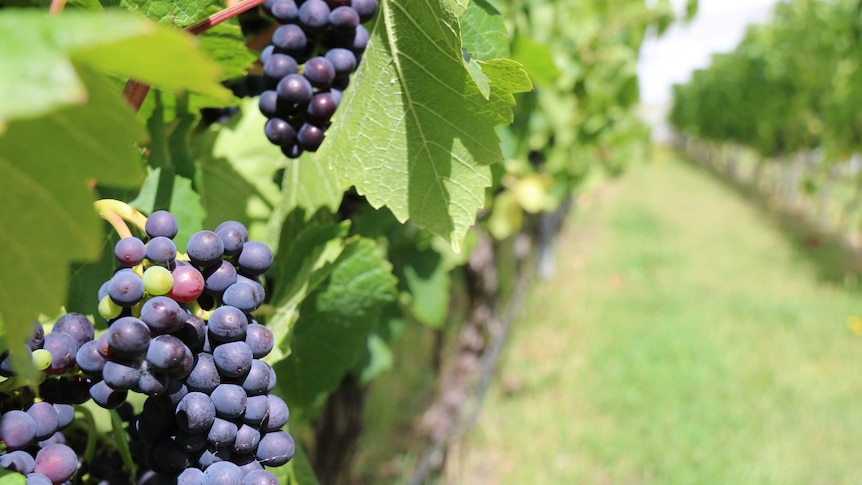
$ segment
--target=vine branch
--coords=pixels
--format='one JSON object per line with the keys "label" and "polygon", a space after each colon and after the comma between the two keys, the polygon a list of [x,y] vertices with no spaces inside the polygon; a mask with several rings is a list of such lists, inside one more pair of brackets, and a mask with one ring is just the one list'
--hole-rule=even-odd
{"label": "vine branch", "polygon": [[115,230],[121,238],[132,237],[131,231],[126,223],[129,222],[142,231],[145,231],[145,226],[147,218],[140,212],[124,202],[113,199],[102,199],[94,202],[94,207],[99,216],[108,222]]}

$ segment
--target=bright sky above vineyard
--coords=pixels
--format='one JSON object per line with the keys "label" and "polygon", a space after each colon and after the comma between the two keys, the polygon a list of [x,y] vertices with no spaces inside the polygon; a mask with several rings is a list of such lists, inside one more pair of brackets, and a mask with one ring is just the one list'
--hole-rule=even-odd
{"label": "bright sky above vineyard", "polygon": [[[672,84],[684,82],[689,79],[690,73],[695,69],[707,66],[712,53],[731,51],[741,39],[747,26],[752,23],[762,23],[768,19],[776,0],[700,0],[700,7],[697,17],[688,25],[680,24],[671,26],[661,39],[648,41],[642,46],[639,68],[641,87],[641,100],[648,105],[663,104],[670,101]],[[674,0],[679,9],[685,1]]]}

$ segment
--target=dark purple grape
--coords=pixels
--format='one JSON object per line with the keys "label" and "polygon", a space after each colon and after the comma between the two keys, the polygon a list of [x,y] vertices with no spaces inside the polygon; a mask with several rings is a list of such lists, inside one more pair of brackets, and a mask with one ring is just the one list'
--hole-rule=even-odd
{"label": "dark purple grape", "polygon": [[[40,473],[29,473],[26,477],[26,485],[54,485],[50,478]],[[34,465],[35,467],[35,460]]]}
{"label": "dark purple grape", "polygon": [[329,22],[332,27],[336,29],[354,29],[360,22],[360,17],[358,12],[350,7],[342,6],[331,10],[329,17]]}
{"label": "dark purple grape", "polygon": [[[353,39],[350,45],[351,50],[356,54],[364,53],[370,38],[368,31],[362,25],[358,25],[355,30],[353,35]],[[359,58],[357,56],[357,62],[359,62]]]}
{"label": "dark purple grape", "polygon": [[35,462],[33,457],[25,451],[21,450],[17,450],[5,453],[0,458],[0,467],[12,471],[25,475],[33,472],[35,467]]}
{"label": "dark purple grape", "polygon": [[120,356],[135,356],[144,352],[149,344],[150,336],[150,328],[142,321],[133,317],[122,317],[112,323],[107,332],[108,345],[113,352]]}
{"label": "dark purple grape", "polygon": [[377,0],[351,0],[351,7],[358,13],[360,21],[363,23],[371,19],[375,14],[378,7],[378,3]]}
{"label": "dark purple grape", "polygon": [[324,138],[324,129],[308,123],[304,123],[300,128],[297,134],[297,141],[299,146],[303,149],[309,151],[316,151],[322,143]]}
{"label": "dark purple grape", "polygon": [[260,57],[260,63],[264,66],[274,52],[275,46],[269,43],[261,52]]}
{"label": "dark purple grape", "polygon": [[272,118],[266,122],[264,129],[266,135],[270,142],[276,145],[281,146],[292,144],[296,138],[296,130],[286,121],[279,118]]}
{"label": "dark purple grape", "polygon": [[259,430],[246,424],[242,424],[238,428],[232,449],[236,453],[244,454],[249,453],[253,453],[256,449],[259,443],[260,438],[260,434]]}
{"label": "dark purple grape", "polygon": [[139,367],[127,365],[113,361],[107,361],[102,371],[102,375],[105,382],[113,389],[118,391],[131,389],[136,386],[140,377],[141,371]]}
{"label": "dark purple grape", "polygon": [[238,426],[232,422],[222,418],[216,417],[209,430],[207,436],[209,443],[218,448],[231,446],[233,444],[237,434]]}
{"label": "dark purple grape", "polygon": [[270,78],[277,81],[287,75],[297,73],[298,71],[298,66],[296,60],[292,57],[288,55],[280,53],[273,53],[264,65],[263,68],[265,75]]}
{"label": "dark purple grape", "polygon": [[218,448],[210,446],[203,450],[197,457],[197,463],[201,468],[208,469],[212,464],[232,459],[230,449],[226,447]]}
{"label": "dark purple grape", "polygon": [[287,422],[289,418],[289,409],[285,402],[279,397],[273,394],[268,394],[267,396],[269,407],[269,419],[265,430],[270,432],[280,430]]}
{"label": "dark purple grape", "polygon": [[297,19],[298,15],[298,9],[294,0],[277,0],[272,5],[270,12],[275,19],[281,23],[288,23]]}
{"label": "dark purple grape", "polygon": [[25,412],[20,410],[13,410],[5,413],[0,416],[0,440],[5,444],[7,449],[14,450],[26,447],[35,437],[36,431],[36,424],[31,416]]}
{"label": "dark purple grape", "polygon": [[187,315],[185,311],[178,303],[171,298],[164,296],[156,296],[146,301],[141,309],[141,318],[148,328],[155,334],[172,333],[181,327],[185,322]]}
{"label": "dark purple grape", "polygon": [[268,355],[274,346],[274,335],[267,327],[255,321],[253,321],[247,325],[245,341],[251,349],[255,359],[260,359]]}
{"label": "dark purple grape", "polygon": [[325,58],[331,62],[335,70],[336,77],[343,78],[348,76],[356,70],[358,65],[355,54],[350,50],[342,48],[333,48],[326,53]]}
{"label": "dark purple grape", "polygon": [[74,408],[71,404],[55,403],[53,406],[58,415],[58,429],[63,429],[70,425],[74,419]]}
{"label": "dark purple grape", "polygon": [[281,148],[282,153],[287,157],[293,159],[299,158],[302,154],[303,150],[295,143],[291,145],[283,145]]}
{"label": "dark purple grape", "polygon": [[185,355],[190,352],[182,341],[178,338],[172,335],[159,335],[152,339],[146,353],[146,359],[149,363],[151,367],[158,371],[169,373],[174,372],[182,365]]}
{"label": "dark purple grape", "polygon": [[233,220],[229,220],[221,223],[216,227],[214,231],[218,234],[221,230],[228,229],[235,229],[239,231],[241,235],[243,243],[244,242],[248,241],[249,237],[248,231],[244,224],[238,221]]}
{"label": "dark purple grape", "polygon": [[278,83],[276,90],[279,97],[286,102],[292,104],[300,104],[308,102],[312,98],[313,91],[311,83],[304,76],[297,74],[289,74],[283,78]]}
{"label": "dark purple grape", "polygon": [[213,352],[213,358],[215,365],[218,370],[220,375],[230,378],[239,378],[249,372],[253,358],[251,350],[245,342],[240,341],[238,342],[231,342],[222,344],[215,348]]}
{"label": "dark purple grape", "polygon": [[208,329],[210,338],[216,342],[220,343],[244,340],[246,336],[246,331],[248,324],[248,318],[245,313],[239,309],[229,305],[225,305],[215,309],[210,316],[208,323]]}
{"label": "dark purple grape", "polygon": [[256,396],[248,396],[246,403],[246,408],[243,417],[244,422],[255,427],[261,427],[264,422],[268,419],[269,413],[269,401],[267,395],[258,395]]}
{"label": "dark purple grape", "polygon": [[166,237],[158,236],[149,240],[145,245],[147,259],[152,263],[162,266],[169,267],[176,257],[177,253],[176,247],[173,241]]}
{"label": "dark purple grape", "polygon": [[255,241],[249,241],[244,244],[237,261],[240,272],[246,275],[251,275],[255,276],[263,274],[271,267],[274,259],[272,251],[269,246],[261,242]]}
{"label": "dark purple grape", "polygon": [[266,394],[270,383],[270,366],[264,362],[254,358],[248,374],[242,378],[241,383],[242,388],[248,396]]}
{"label": "dark purple grape", "polygon": [[152,213],[147,219],[145,226],[145,231],[150,238],[160,237],[165,237],[172,240],[176,235],[178,231],[178,223],[175,217],[167,211],[163,210],[159,210]]}
{"label": "dark purple grape", "polygon": [[[245,238],[242,231],[239,227],[231,226],[227,226],[215,231],[218,236],[222,241],[224,248],[224,254],[227,256],[231,256],[239,253],[243,245],[247,240],[247,235]],[[277,98],[277,93],[269,91],[275,95]]]}
{"label": "dark purple grape", "polygon": [[127,395],[127,391],[114,391],[105,381],[99,381],[91,386],[89,390],[90,395],[95,403],[101,407],[108,409],[114,409],[121,405],[126,399]]}
{"label": "dark purple grape", "polygon": [[196,356],[196,361],[192,370],[186,378],[186,385],[190,391],[200,392],[208,395],[220,384],[221,380],[218,370],[215,364],[213,355],[205,353],[201,353]]}
{"label": "dark purple grape", "polygon": [[108,293],[112,300],[117,304],[124,307],[130,307],[137,303],[143,298],[144,292],[144,287],[143,280],[131,268],[125,268],[115,272],[109,282]]}
{"label": "dark purple grape", "polygon": [[178,431],[175,437],[175,441],[180,448],[182,450],[188,453],[194,453],[203,450],[208,444],[207,433],[190,433],[183,431]]}
{"label": "dark purple grape", "polygon": [[189,455],[179,448],[179,447],[171,438],[165,438],[156,444],[150,451],[150,464],[153,470],[159,473],[171,475],[176,475],[187,468],[191,464]]}
{"label": "dark purple grape", "polygon": [[176,421],[180,429],[192,433],[197,433],[208,432],[212,425],[215,418],[215,408],[209,396],[203,393],[197,392],[190,392],[181,399],[177,406],[176,413]]}
{"label": "dark purple grape", "polygon": [[172,334],[178,337],[193,352],[199,351],[203,346],[206,336],[206,323],[200,318],[190,313],[185,316],[183,325]]}
{"label": "dark purple grape", "polygon": [[50,366],[45,371],[53,374],[61,374],[71,369],[75,364],[75,359],[78,349],[78,343],[73,337],[65,333],[59,332],[53,332],[45,336],[43,348],[51,353],[52,359]]}
{"label": "dark purple grape", "polygon": [[220,260],[224,253],[224,246],[221,240],[214,231],[202,230],[193,234],[190,238],[187,244],[187,253],[192,263],[197,266],[202,267],[209,266]]}
{"label": "dark purple grape", "polygon": [[85,315],[78,313],[71,312],[65,314],[56,321],[51,332],[56,332],[65,333],[71,336],[78,342],[79,346],[94,339],[94,329],[93,325]]}
{"label": "dark purple grape", "polygon": [[160,395],[167,390],[169,383],[169,377],[164,373],[152,368],[147,362],[143,362],[140,371],[138,380],[131,390],[150,396]]}
{"label": "dark purple grape", "polygon": [[329,122],[337,107],[337,104],[329,92],[321,92],[314,95],[309,103],[307,110],[308,120],[313,123],[323,125]]}
{"label": "dark purple grape", "polygon": [[36,455],[34,472],[42,474],[49,478],[54,484],[60,484],[72,478],[77,470],[78,464],[78,458],[75,452],[69,447],[63,444],[51,444],[39,450]]}
{"label": "dark purple grape", "polygon": [[272,118],[278,115],[279,106],[278,93],[274,90],[266,90],[259,96],[259,109],[262,114],[268,118]]}
{"label": "dark purple grape", "polygon": [[252,450],[250,453],[232,453],[231,461],[239,466],[240,470],[246,475],[253,471],[265,469],[256,459]]}
{"label": "dark purple grape", "polygon": [[99,377],[106,361],[105,357],[100,354],[98,350],[98,341],[89,341],[80,346],[76,355],[76,361],[81,370],[87,374],[95,377]]}
{"label": "dark purple grape", "polygon": [[222,461],[211,464],[204,472],[204,478],[203,482],[209,485],[241,485],[243,478],[242,472],[236,464],[228,461]]}
{"label": "dark purple grape", "polygon": [[303,53],[307,47],[308,41],[306,34],[299,26],[292,24],[281,26],[274,31],[272,37],[272,46],[291,55],[298,55]]}
{"label": "dark purple grape", "polygon": [[195,363],[194,353],[185,345],[183,347],[184,354],[181,362],[176,369],[169,373],[168,376],[175,379],[185,379],[194,367]]}
{"label": "dark purple grape", "polygon": [[136,237],[126,237],[119,240],[115,245],[114,250],[114,254],[119,263],[127,267],[132,267],[142,262],[146,255],[144,242]]}
{"label": "dark purple grape", "polygon": [[322,0],[307,0],[299,7],[298,14],[299,23],[306,32],[318,32],[322,30],[328,25],[329,21],[330,7]]}
{"label": "dark purple grape", "polygon": [[183,472],[179,474],[176,481],[176,485],[205,485],[204,476],[204,472],[197,468],[186,468]]}
{"label": "dark purple grape", "polygon": [[205,282],[204,291],[212,295],[220,295],[230,286],[236,282],[237,274],[235,267],[229,261],[222,261],[220,265],[215,265],[203,271]]}
{"label": "dark purple grape", "polygon": [[248,473],[244,477],[242,485],[280,485],[278,478],[269,471],[261,469],[262,470],[255,470]]}
{"label": "dark purple grape", "polygon": [[31,351],[42,348],[44,344],[44,339],[45,335],[43,325],[38,321],[34,321],[34,325],[33,330],[30,334],[26,343],[27,346]]}
{"label": "dark purple grape", "polygon": [[325,89],[332,85],[336,74],[335,68],[332,63],[325,57],[318,56],[310,59],[305,63],[303,73],[313,87]]}
{"label": "dark purple grape", "polygon": [[[235,307],[244,312],[249,313],[258,308],[263,301],[262,296],[256,286],[241,280],[239,280],[225,290],[222,299],[225,305]],[[245,336],[243,333],[242,340]]]}
{"label": "dark purple grape", "polygon": [[247,395],[244,389],[238,385],[234,384],[221,384],[212,391],[210,397],[215,407],[217,416],[227,419],[233,419],[242,416],[245,410]]}
{"label": "dark purple grape", "polygon": [[26,411],[33,419],[35,423],[35,439],[39,440],[43,440],[54,434],[59,428],[59,417],[56,410],[52,404],[43,401],[32,404]]}
{"label": "dark purple grape", "polygon": [[287,432],[281,431],[277,431],[264,434],[261,438],[256,453],[256,457],[261,464],[275,467],[280,466],[288,462],[293,456],[295,449],[295,444],[293,439]]}

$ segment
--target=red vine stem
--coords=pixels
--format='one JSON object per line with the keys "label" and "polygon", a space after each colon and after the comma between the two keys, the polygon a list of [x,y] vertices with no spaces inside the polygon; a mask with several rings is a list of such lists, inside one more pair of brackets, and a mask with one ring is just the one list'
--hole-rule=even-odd
{"label": "red vine stem", "polygon": [[66,4],[66,0],[52,0],[49,9],[49,15],[56,15],[60,14],[63,10]]}
{"label": "red vine stem", "polygon": [[[266,0],[246,0],[235,5],[225,9],[185,29],[188,32],[193,35],[199,35],[204,32],[263,3]],[[149,85],[130,79],[126,84],[124,88],[123,95],[136,113],[139,110],[149,91],[150,87]],[[65,0],[52,0],[52,9],[53,7],[53,2],[61,2],[65,3]]]}

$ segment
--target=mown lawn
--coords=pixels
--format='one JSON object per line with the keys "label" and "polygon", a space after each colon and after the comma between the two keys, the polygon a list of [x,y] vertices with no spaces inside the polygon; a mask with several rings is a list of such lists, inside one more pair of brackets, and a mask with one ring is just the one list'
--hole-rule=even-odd
{"label": "mown lawn", "polygon": [[642,164],[580,204],[559,244],[557,274],[534,287],[510,341],[479,422],[447,472],[449,484],[862,484],[862,340],[847,329],[847,318],[862,313],[862,298],[853,260],[827,239],[779,218],[698,169],[666,158],[647,166]]}

